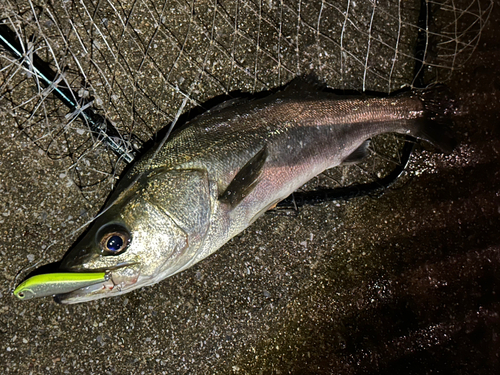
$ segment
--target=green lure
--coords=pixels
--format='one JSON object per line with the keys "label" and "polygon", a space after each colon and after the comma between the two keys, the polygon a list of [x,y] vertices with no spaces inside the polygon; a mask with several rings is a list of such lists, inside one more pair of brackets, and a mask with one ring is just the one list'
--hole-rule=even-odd
{"label": "green lure", "polygon": [[25,300],[35,298],[67,293],[85,287],[107,281],[110,277],[109,273],[103,272],[96,273],[53,273],[37,275],[30,278],[21,283],[14,291],[14,295],[21,300]]}

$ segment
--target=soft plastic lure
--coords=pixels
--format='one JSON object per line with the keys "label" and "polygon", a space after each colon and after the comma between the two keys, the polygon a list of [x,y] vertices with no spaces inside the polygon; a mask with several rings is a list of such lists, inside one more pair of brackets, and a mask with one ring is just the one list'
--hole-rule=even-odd
{"label": "soft plastic lure", "polygon": [[110,277],[110,274],[105,272],[98,272],[96,273],[53,273],[37,275],[30,278],[21,283],[14,291],[14,295],[19,299],[24,300],[66,293],[82,288],[107,281]]}

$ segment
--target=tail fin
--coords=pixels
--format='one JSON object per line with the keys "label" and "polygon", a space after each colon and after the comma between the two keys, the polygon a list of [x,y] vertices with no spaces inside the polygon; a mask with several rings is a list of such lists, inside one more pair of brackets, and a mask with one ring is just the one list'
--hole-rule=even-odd
{"label": "tail fin", "polygon": [[452,115],[457,111],[456,102],[447,87],[441,84],[437,84],[426,89],[412,92],[421,100],[424,106],[424,116],[417,121],[417,127],[412,133],[415,137],[423,139],[427,141],[445,153],[451,153],[456,145],[456,141],[451,130],[453,124]]}

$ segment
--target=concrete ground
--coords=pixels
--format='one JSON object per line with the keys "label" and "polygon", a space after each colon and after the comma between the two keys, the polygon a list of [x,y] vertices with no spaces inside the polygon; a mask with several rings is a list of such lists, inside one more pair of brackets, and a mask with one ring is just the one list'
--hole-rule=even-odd
{"label": "concrete ground", "polygon": [[[42,263],[58,260],[75,238],[69,234],[85,221],[85,212],[95,213],[101,205],[84,200],[76,186],[60,172],[62,161],[51,160],[11,124],[0,127],[0,277],[0,366],[5,374],[329,374],[386,373],[425,374],[429,373],[484,374],[500,373],[500,65],[500,44],[499,39],[500,11],[497,7],[473,57],[448,84],[461,103],[462,113],[455,121],[459,145],[451,155],[441,155],[419,147],[410,160],[408,182],[376,199],[367,197],[303,208],[295,215],[268,214],[203,262],[152,287],[141,289],[120,297],[67,306],[56,305],[50,297],[21,303],[11,295],[17,273],[28,263],[39,259],[39,253],[45,254]],[[45,251],[46,247],[55,240],[62,241]]]}

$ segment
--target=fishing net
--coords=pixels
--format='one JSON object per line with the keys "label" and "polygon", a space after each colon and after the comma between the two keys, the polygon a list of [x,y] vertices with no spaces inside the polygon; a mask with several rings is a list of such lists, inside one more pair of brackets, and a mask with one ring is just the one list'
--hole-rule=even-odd
{"label": "fishing net", "polygon": [[[208,99],[224,95],[235,96],[235,91],[258,92],[283,85],[297,75],[314,73],[331,88],[389,93],[414,84],[417,75],[428,83],[447,80],[471,55],[480,38],[482,28],[489,14],[492,4],[475,0],[430,2],[389,0],[379,1],[142,1],[16,1],[2,0],[1,22],[14,32],[23,56],[19,59],[4,50],[0,54],[0,103],[5,121],[13,122],[48,158],[63,161],[60,175],[72,179],[88,200],[102,200],[109,192],[127,161],[108,148],[100,136],[78,113],[88,108],[109,120],[124,140],[130,140],[131,135],[144,142],[152,138],[157,131],[172,122],[181,107],[185,113],[194,108],[204,108]],[[345,186],[378,178],[400,163],[402,141],[400,137],[388,136],[372,143],[370,158],[360,165],[340,168],[315,181],[309,188]],[[33,70],[34,53],[55,73],[53,83],[47,87]],[[70,87],[77,109],[68,110],[54,94],[54,88]]]}

